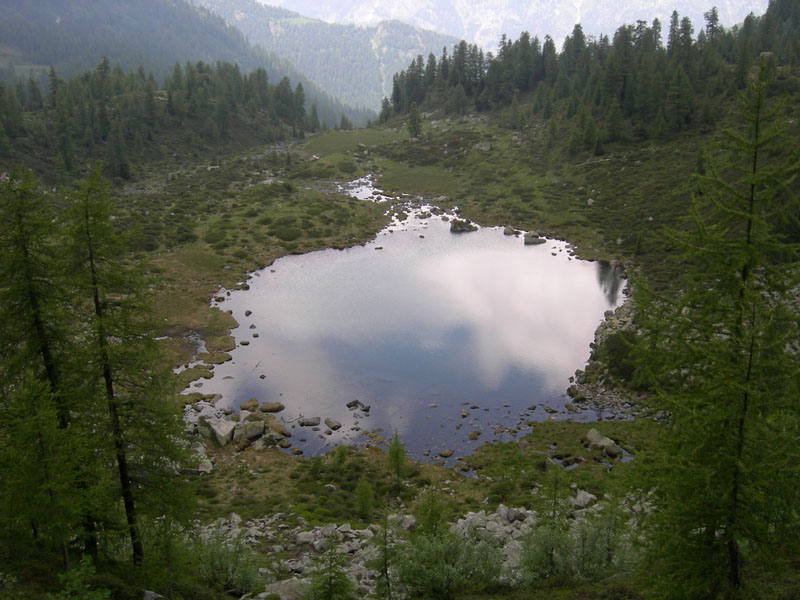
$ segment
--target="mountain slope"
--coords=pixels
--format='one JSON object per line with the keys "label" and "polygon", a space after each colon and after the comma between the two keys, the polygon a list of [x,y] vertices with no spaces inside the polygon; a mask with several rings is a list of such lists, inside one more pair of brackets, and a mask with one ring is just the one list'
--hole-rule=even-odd
{"label": "mountain slope", "polygon": [[135,69],[140,65],[160,79],[170,73],[174,64],[200,60],[210,63],[222,61],[238,64],[245,73],[262,66],[274,83],[287,75],[294,84],[302,83],[308,99],[308,109],[313,101],[317,103],[320,118],[332,125],[338,121],[343,112],[354,122],[364,122],[369,116],[368,112],[351,110],[330,98],[288,62],[250,45],[240,31],[225,24],[221,18],[181,0],[75,0],[65,3],[54,0],[43,0],[33,3],[21,3],[15,0],[0,0],[3,17],[0,21],[0,61],[15,66],[13,70],[6,68],[5,79],[13,79],[14,74],[25,77],[32,71],[41,75],[52,64],[60,76],[68,77],[93,68],[106,56],[125,70]]}
{"label": "mountain slope", "polygon": [[285,9],[262,5],[254,0],[190,0],[223,17],[227,23],[240,29],[250,41],[288,60],[331,94],[353,105],[378,108],[381,98],[390,94],[393,74],[405,68],[418,55],[439,54],[444,46],[450,47],[457,42],[456,38],[425,30],[420,30],[397,21],[387,21],[364,27],[326,23],[320,20],[307,18]]}
{"label": "mountain slope", "polygon": [[524,30],[543,39],[545,34],[551,35],[559,46],[564,37],[570,33],[575,23],[580,22],[588,35],[610,34],[624,23],[635,23],[637,19],[651,20],[656,16],[666,25],[674,8],[683,16],[689,16],[697,29],[703,24],[703,13],[716,4],[722,25],[730,26],[742,21],[749,12],[764,13],[768,0],[710,0],[700,3],[690,0],[626,0],[622,2],[606,2],[599,0],[418,0],[412,2],[399,2],[386,0],[267,0],[272,4],[287,7],[309,16],[337,23],[373,24],[383,20],[394,19],[475,42],[485,49],[494,51],[502,33],[515,38]]}

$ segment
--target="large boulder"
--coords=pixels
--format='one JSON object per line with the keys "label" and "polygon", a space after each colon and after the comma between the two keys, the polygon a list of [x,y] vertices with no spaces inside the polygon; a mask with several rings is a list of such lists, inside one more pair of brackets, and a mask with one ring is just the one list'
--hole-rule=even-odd
{"label": "large boulder", "polygon": [[574,510],[581,510],[589,507],[593,505],[597,502],[597,497],[590,493],[584,490],[579,490],[575,496],[570,499],[570,504]]}
{"label": "large boulder", "polygon": [[299,425],[303,427],[314,427],[319,426],[321,421],[320,417],[304,417],[299,420]]}
{"label": "large boulder", "polygon": [[198,431],[203,437],[216,442],[219,446],[224,446],[232,440],[234,430],[236,423],[227,419],[217,418],[201,419],[198,425]]}
{"label": "large boulder", "polygon": [[297,546],[308,545],[313,544],[317,539],[317,537],[313,531],[304,531],[306,532],[301,532],[296,535],[295,543]]}
{"label": "large boulder", "polygon": [[265,423],[262,421],[247,421],[236,424],[233,435],[233,441],[257,439],[263,435],[265,430]]}
{"label": "large boulder", "polygon": [[306,596],[310,585],[310,580],[299,578],[292,578],[278,581],[266,585],[264,592],[255,596],[255,600],[263,600],[277,596],[282,600],[295,600]]}
{"label": "large boulder", "polygon": [[623,456],[623,451],[621,447],[608,437],[602,434],[596,429],[592,428],[586,435],[583,441],[584,445],[588,447],[597,447],[602,449],[604,454],[612,458],[617,458]]}

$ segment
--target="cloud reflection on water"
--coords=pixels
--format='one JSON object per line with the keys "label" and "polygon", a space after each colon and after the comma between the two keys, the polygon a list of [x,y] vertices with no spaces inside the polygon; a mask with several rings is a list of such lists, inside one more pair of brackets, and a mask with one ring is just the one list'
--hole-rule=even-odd
{"label": "cloud reflection on water", "polygon": [[[485,229],[465,235],[451,235],[446,223],[433,219],[419,240],[421,229],[382,235],[374,245],[341,251],[324,251],[282,259],[250,281],[250,290],[233,292],[225,304],[241,324],[234,334],[238,340],[249,339],[250,346],[235,349],[233,362],[220,365],[202,390],[220,393],[232,407],[255,393],[259,400],[279,400],[288,406],[283,418],[291,420],[299,416],[329,416],[352,425],[353,419],[344,404],[355,397],[374,405],[367,426],[404,433],[412,426],[436,437],[464,402],[507,403],[522,411],[536,398],[557,398],[563,393],[568,378],[588,357],[590,341],[604,311],[617,303],[620,287],[619,274],[601,264],[569,260],[563,243],[553,242],[537,247],[523,247],[521,239],[504,236],[497,230]],[[438,413],[426,409],[430,403],[440,404]],[[250,325],[255,325],[260,337],[251,338]]]}

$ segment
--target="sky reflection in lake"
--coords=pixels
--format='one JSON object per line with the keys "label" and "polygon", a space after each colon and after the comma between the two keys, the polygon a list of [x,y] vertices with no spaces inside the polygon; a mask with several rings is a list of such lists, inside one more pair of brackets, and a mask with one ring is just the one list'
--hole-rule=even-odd
{"label": "sky reflection in lake", "polygon": [[[587,361],[594,330],[607,310],[621,302],[619,273],[608,266],[571,259],[563,242],[524,247],[521,237],[504,236],[501,230],[485,228],[473,233],[450,234],[449,224],[436,217],[423,220],[413,217],[400,229],[383,233],[371,244],[342,251],[331,250],[284,258],[250,279],[250,291],[234,291],[219,307],[231,310],[240,325],[233,333],[238,342],[248,340],[250,345],[236,347],[233,361],[215,368],[215,376],[198,391],[223,394],[223,405],[235,406],[253,396],[260,401],[280,401],[288,407],[280,416],[289,424],[301,416],[334,417],[345,426],[334,434],[297,428],[292,441],[310,453],[359,435],[350,428],[382,429],[388,437],[396,428],[413,455],[450,448],[461,451],[495,437],[493,427],[514,427],[523,419],[545,419],[544,404],[562,410],[569,377]],[[355,398],[373,407],[368,415],[356,415],[344,406]],[[473,428],[482,432],[479,442],[467,440]]]}

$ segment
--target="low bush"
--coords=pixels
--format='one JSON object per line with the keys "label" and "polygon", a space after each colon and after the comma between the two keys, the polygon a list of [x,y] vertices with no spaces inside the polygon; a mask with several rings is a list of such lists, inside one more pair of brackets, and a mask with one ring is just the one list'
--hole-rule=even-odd
{"label": "low bush", "polygon": [[192,549],[199,579],[204,583],[227,593],[239,596],[249,593],[264,584],[264,579],[259,573],[258,555],[248,547],[242,538],[230,539],[223,532],[218,530],[205,538],[199,538],[194,541]]}
{"label": "low bush", "polygon": [[410,598],[443,599],[457,597],[461,594],[490,590],[499,586],[502,569],[502,555],[499,547],[494,541],[475,537],[467,539],[449,531],[437,529],[434,533],[417,535],[399,548],[396,563],[397,582]]}

